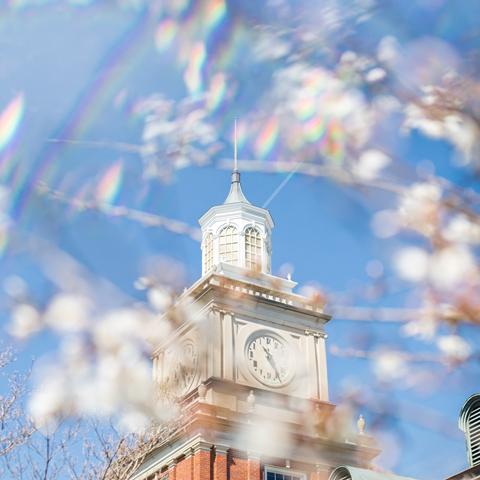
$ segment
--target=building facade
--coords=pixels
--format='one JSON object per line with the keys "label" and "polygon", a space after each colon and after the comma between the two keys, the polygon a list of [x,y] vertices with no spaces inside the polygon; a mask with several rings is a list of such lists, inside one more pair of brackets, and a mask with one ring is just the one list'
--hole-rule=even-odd
{"label": "building facade", "polygon": [[241,190],[239,171],[234,170],[230,190],[224,204],[213,207],[201,217],[202,239],[202,277],[183,294],[174,308],[181,313],[174,332],[154,353],[154,377],[160,389],[173,393],[180,405],[179,419],[150,453],[131,479],[139,480],[323,480],[332,475],[333,480],[366,477],[367,470],[380,450],[366,433],[361,419],[355,431],[336,414],[336,406],[329,401],[326,355],[326,325],[330,319],[321,304],[294,293],[295,282],[271,274],[272,231],[274,224],[269,211],[250,204]]}

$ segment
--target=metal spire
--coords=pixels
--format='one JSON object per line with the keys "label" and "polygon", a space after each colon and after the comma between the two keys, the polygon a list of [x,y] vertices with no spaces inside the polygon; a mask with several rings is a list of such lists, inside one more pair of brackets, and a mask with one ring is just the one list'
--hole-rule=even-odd
{"label": "metal spire", "polygon": [[234,168],[232,174],[230,191],[224,203],[226,204],[233,203],[243,202],[244,203],[249,203],[242,191],[240,183],[240,173],[238,169],[237,146],[237,122],[235,118],[234,123]]}
{"label": "metal spire", "polygon": [[235,117],[234,124],[234,171],[238,171],[238,167],[237,150],[237,120]]}

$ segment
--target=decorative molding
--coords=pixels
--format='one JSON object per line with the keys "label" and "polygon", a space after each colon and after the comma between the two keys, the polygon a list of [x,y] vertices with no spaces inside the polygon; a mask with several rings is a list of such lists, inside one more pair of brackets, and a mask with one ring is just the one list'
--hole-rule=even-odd
{"label": "decorative molding", "polygon": [[191,449],[195,455],[197,453],[200,451],[206,451],[210,452],[212,449],[213,444],[204,441],[200,441],[196,443],[191,447]]}
{"label": "decorative molding", "polygon": [[225,445],[219,444],[215,444],[214,447],[215,453],[223,454],[224,455],[228,455],[228,453],[230,449],[230,447]]}
{"label": "decorative molding", "polygon": [[328,336],[325,332],[319,331],[308,330],[304,330],[305,335],[309,336],[313,336],[313,337],[326,339]]}

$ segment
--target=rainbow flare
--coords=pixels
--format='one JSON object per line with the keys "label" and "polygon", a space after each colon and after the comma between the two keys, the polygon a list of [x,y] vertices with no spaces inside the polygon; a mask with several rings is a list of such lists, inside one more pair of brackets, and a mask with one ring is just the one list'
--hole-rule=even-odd
{"label": "rainbow flare", "polygon": [[207,106],[210,111],[214,112],[218,109],[225,97],[226,93],[226,79],[225,74],[221,73],[217,73],[211,80],[207,98]]}
{"label": "rainbow flare", "polygon": [[268,156],[273,149],[278,139],[279,131],[278,120],[273,116],[268,119],[268,120],[257,138],[254,146],[256,154],[262,159]]}
{"label": "rainbow flare", "polygon": [[161,51],[165,50],[170,47],[178,31],[178,24],[173,20],[168,18],[159,23],[155,33],[155,42],[157,49]]}
{"label": "rainbow flare", "polygon": [[97,201],[103,204],[111,205],[114,204],[118,196],[121,186],[123,178],[123,165],[121,161],[118,161],[107,170],[98,183],[96,191],[96,197]]}
{"label": "rainbow flare", "polygon": [[6,227],[2,226],[0,229],[0,258],[4,255],[8,245],[8,238],[9,240],[8,232]]}
{"label": "rainbow flare", "polygon": [[24,112],[24,95],[20,92],[7,106],[0,115],[0,153],[2,153],[14,137],[22,120]]}
{"label": "rainbow flare", "polygon": [[[52,135],[58,138],[67,139],[81,138],[84,133],[97,121],[103,108],[118,92],[118,87],[129,73],[135,70],[136,66],[151,47],[151,39],[148,35],[149,31],[146,27],[150,20],[148,9],[144,9],[138,16],[120,36],[104,57],[98,73],[79,97],[60,128]],[[66,146],[61,144],[48,144],[44,150],[37,158],[33,166],[23,172],[18,178],[12,192],[12,218],[19,219],[23,214],[35,189],[33,188],[40,180],[48,184],[54,184],[57,170],[54,164]]]}
{"label": "rainbow flare", "polygon": [[308,142],[314,142],[319,140],[325,135],[326,131],[326,119],[321,114],[312,118],[304,124],[304,136]]}
{"label": "rainbow flare", "polygon": [[205,27],[207,32],[209,33],[215,30],[226,16],[227,10],[226,5],[224,0],[211,0],[207,7],[205,23]]}
{"label": "rainbow flare", "polygon": [[202,89],[203,80],[202,79],[202,71],[206,58],[206,52],[204,44],[201,42],[197,42],[193,47],[192,52],[189,63],[184,75],[184,80],[190,93],[193,94],[200,93]]}

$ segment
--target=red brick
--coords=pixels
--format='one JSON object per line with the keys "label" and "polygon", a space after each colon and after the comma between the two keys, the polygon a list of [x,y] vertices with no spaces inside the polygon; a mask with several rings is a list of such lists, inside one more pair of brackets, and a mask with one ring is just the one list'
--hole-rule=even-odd
{"label": "red brick", "polygon": [[[193,480],[211,480],[211,452],[204,450],[200,450],[195,453],[193,461]],[[188,480],[186,479],[179,479],[177,480]]]}
{"label": "red brick", "polygon": [[230,472],[230,480],[248,480],[248,460],[241,458],[231,456],[229,464]]}
{"label": "red brick", "polygon": [[248,460],[247,473],[247,480],[261,480],[261,472],[260,461],[257,459],[253,458],[249,458]]}
{"label": "red brick", "polygon": [[220,451],[215,451],[214,462],[214,476],[213,480],[227,480],[227,453]]}

